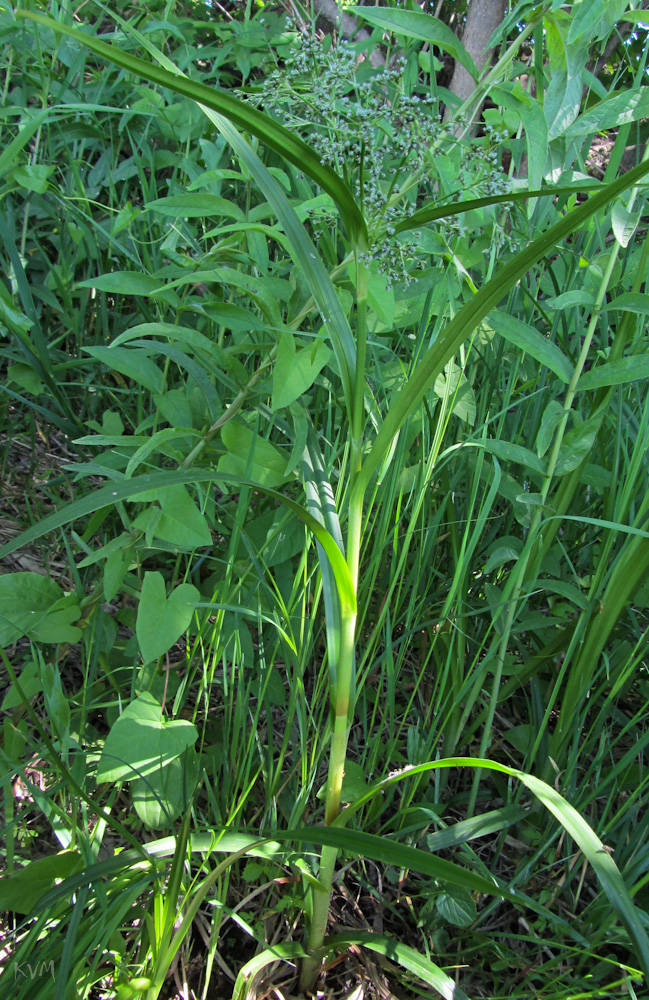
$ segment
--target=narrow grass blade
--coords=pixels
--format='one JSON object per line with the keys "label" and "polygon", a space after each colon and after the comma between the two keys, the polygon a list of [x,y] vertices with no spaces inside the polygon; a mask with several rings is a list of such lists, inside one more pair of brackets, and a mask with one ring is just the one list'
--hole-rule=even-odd
{"label": "narrow grass blade", "polygon": [[[583,943],[584,939],[569,923],[521,891],[502,884],[494,878],[490,880],[469,869],[437,857],[427,851],[407,846],[388,838],[345,829],[338,825],[299,828],[287,831],[273,831],[273,837],[280,841],[288,840],[304,844],[324,845],[362,857],[371,858],[384,864],[419,872],[432,878],[463,889],[505,899],[524,907],[553,922],[560,923],[563,929],[575,939]],[[435,762],[439,765],[446,762]]]}
{"label": "narrow grass blade", "polygon": [[350,421],[352,416],[354,378],[356,367],[356,347],[352,333],[328,273],[313,243],[279,185],[250,146],[232,124],[223,116],[203,106],[204,111],[225,137],[241,161],[245,164],[274,210],[290,243],[294,258],[300,266],[307,280],[312,296],[319,309],[336,356],[342,380]]}
{"label": "narrow grass blade", "polygon": [[409,415],[414,411],[444,367],[479,324],[527,271],[566,237],[580,227],[594,214],[614,201],[624,190],[637,184],[649,171],[649,161],[634,168],[593,196],[585,203],[574,209],[563,219],[554,225],[522,251],[473,296],[446,326],[418,364],[408,381],[395,396],[356,482],[356,490],[363,494],[372,476],[390,447],[392,441]]}
{"label": "narrow grass blade", "polygon": [[481,768],[496,771],[517,779],[528,788],[559,821],[578,846],[590,863],[609,901],[619,916],[635,946],[645,974],[649,977],[649,938],[617,865],[598,836],[576,810],[551,786],[539,779],[522,771],[487,759],[458,757],[409,766],[381,781],[341,813],[338,821],[340,825],[346,822],[349,816],[386,787],[404,778],[440,768],[455,767]]}
{"label": "narrow grass blade", "polygon": [[601,190],[601,183],[594,180],[592,185],[585,182],[571,186],[560,186],[531,190],[514,191],[500,195],[493,195],[451,203],[423,208],[415,212],[410,216],[399,221],[394,227],[397,233],[410,231],[430,222],[453,217],[463,213],[497,204],[515,203],[541,197],[575,194],[579,192],[587,192],[592,189]]}

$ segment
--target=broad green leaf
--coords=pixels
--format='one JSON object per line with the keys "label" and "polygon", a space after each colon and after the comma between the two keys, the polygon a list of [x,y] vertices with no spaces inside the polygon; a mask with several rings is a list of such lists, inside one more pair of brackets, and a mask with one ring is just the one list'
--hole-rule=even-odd
{"label": "broad green leaf", "polygon": [[92,514],[101,509],[129,499],[133,500],[146,491],[154,492],[173,485],[186,485],[204,482],[243,486],[259,490],[289,509],[310,528],[326,554],[334,575],[338,595],[342,605],[352,613],[356,612],[356,597],[350,574],[341,549],[330,533],[315,516],[289,497],[249,479],[230,474],[197,468],[188,471],[180,470],[140,476],[124,482],[112,482],[107,486],[94,491],[41,520],[0,548],[0,559],[10,554],[23,546],[55,529]]}
{"label": "broad green leaf", "polygon": [[566,137],[570,139],[612,129],[644,118],[649,117],[649,94],[644,86],[637,89],[616,94],[602,101],[582,114],[564,133]]}
{"label": "broad green leaf", "polygon": [[547,339],[542,333],[518,318],[502,312],[495,312],[492,317],[492,324],[497,333],[555,373],[564,383],[568,384],[572,378],[573,366],[557,345]]}
{"label": "broad green leaf", "polygon": [[486,576],[495,569],[499,568],[508,562],[518,560],[520,556],[520,548],[515,548],[510,545],[500,545],[491,552],[482,572]]}
{"label": "broad green leaf", "polygon": [[[395,298],[394,289],[388,288],[386,276],[379,272],[376,261],[370,262],[368,292],[368,306],[375,313],[379,320],[386,328],[390,329],[394,323],[395,311]],[[351,261],[348,266],[348,270],[352,283],[356,286],[356,270],[355,261]]]}
{"label": "broad green leaf", "polygon": [[0,282],[0,323],[2,323],[15,333],[19,335],[24,343],[24,334],[29,332],[33,325],[33,321],[20,310],[14,303],[10,293],[4,284],[4,282]]}
{"label": "broad green leaf", "polygon": [[451,408],[451,412],[460,419],[471,426],[475,424],[476,412],[475,394],[465,375],[459,366],[451,363],[445,369],[436,379],[433,388],[436,395],[443,399],[448,391]]}
{"label": "broad green leaf", "polygon": [[[38,664],[33,660],[29,660],[23,667],[17,678],[23,693],[28,700],[32,699],[42,691],[42,686]],[[18,707],[23,704],[22,699],[14,685],[10,684],[6,690],[3,698],[1,707],[2,711],[10,711]]]}
{"label": "broad green leaf", "polygon": [[[243,476],[248,473],[261,485],[272,488],[284,484],[290,478],[285,475],[288,456],[268,441],[244,425],[233,420],[224,425],[221,434],[222,440],[229,453],[219,459],[218,471],[236,476]],[[252,454],[252,465],[249,464]]]}
{"label": "broad green leaf", "polygon": [[151,359],[145,351],[132,348],[108,347],[98,347],[84,348],[85,352],[104,364],[110,369],[116,371],[152,392],[161,393],[163,382],[163,373]]}
{"label": "broad green leaf", "polygon": [[564,407],[556,400],[551,400],[548,404],[543,413],[540,425],[535,442],[537,454],[541,458],[545,455],[553,439],[555,430],[566,413]]}
{"label": "broad green leaf", "polygon": [[24,188],[35,193],[45,193],[49,187],[49,178],[56,169],[55,165],[33,164],[29,164],[14,169],[11,174],[12,179]]}
{"label": "broad green leaf", "polygon": [[461,63],[476,81],[479,75],[474,61],[458,38],[449,27],[432,15],[417,11],[383,7],[352,6],[347,9],[374,26],[403,36],[420,40],[436,46],[447,52]]}
{"label": "broad green leaf", "polygon": [[582,289],[577,289],[565,292],[554,298],[547,299],[544,303],[544,307],[550,310],[561,311],[582,306],[587,308],[594,305],[594,296],[590,293]]}
{"label": "broad green leaf", "polygon": [[160,829],[168,827],[184,812],[195,790],[199,772],[197,756],[193,747],[189,747],[186,751],[145,778],[135,778],[130,785],[131,800],[138,816],[149,829]]}
{"label": "broad green leaf", "polygon": [[106,559],[103,575],[103,584],[104,598],[108,603],[112,602],[119,592],[126,574],[133,559],[131,552],[120,550],[109,553]]}
{"label": "broad green leaf", "polygon": [[162,509],[162,515],[157,521],[154,533],[155,537],[183,549],[191,549],[212,545],[212,537],[206,519],[184,486],[180,485],[161,490],[157,498]]}
{"label": "broad green leaf", "polygon": [[475,903],[470,893],[466,890],[455,888],[448,888],[436,897],[436,908],[441,917],[452,925],[460,927],[468,927],[477,919],[477,911]]}
{"label": "broad green leaf", "polygon": [[28,914],[38,902],[52,887],[56,879],[64,879],[83,868],[83,860],[80,855],[73,851],[64,851],[57,854],[37,859],[11,874],[0,879],[0,910]]}
{"label": "broad green leaf", "polygon": [[14,383],[33,395],[39,395],[43,392],[45,388],[38,375],[32,366],[24,363],[16,363],[8,366],[8,375],[9,381]]}
{"label": "broad green leaf", "polygon": [[[368,787],[364,770],[361,765],[355,762],[347,760],[345,766],[341,796],[341,802],[352,802],[364,794]],[[316,795],[320,799],[324,799],[326,795],[326,785],[323,785]]]}
{"label": "broad green leaf", "polygon": [[[541,105],[538,100],[530,98],[527,101],[522,101],[518,110],[525,130],[528,161],[529,183],[532,188],[538,188],[543,180],[548,153],[548,129],[546,119]],[[529,213],[530,215],[536,202],[532,197]]]}
{"label": "broad green leaf", "polygon": [[113,725],[106,739],[97,767],[97,781],[102,783],[136,779],[156,775],[163,767],[183,754],[188,748],[193,747],[198,737],[197,727],[185,720],[167,720],[163,717],[161,704],[147,691],[134,700],[122,713]]}
{"label": "broad green leaf", "polygon": [[200,593],[192,584],[179,584],[167,599],[164,580],[160,572],[146,572],[142,585],[136,621],[136,632],[143,659],[145,663],[155,660],[169,650],[187,629],[193,617],[195,604],[200,600]]}
{"label": "broad green leaf", "polygon": [[288,331],[280,334],[273,376],[272,410],[276,410],[291,404],[310,388],[321,370],[328,362],[332,353],[322,340],[316,341],[313,345],[296,350],[294,335]]}
{"label": "broad green leaf", "polygon": [[602,422],[603,414],[595,412],[595,414],[570,430],[563,438],[554,474],[558,476],[564,475],[576,469],[591,451],[596,437]]}
{"label": "broad green leaf", "polygon": [[642,354],[623,358],[597,365],[581,376],[577,386],[578,390],[598,389],[603,387],[622,384],[633,381],[649,378],[649,353]]}
{"label": "broad green leaf", "polygon": [[484,446],[486,450],[501,460],[514,463],[519,464],[526,468],[542,474],[545,472],[545,463],[531,450],[518,445],[497,439],[485,439]]}
{"label": "broad green leaf", "polygon": [[635,212],[629,212],[625,206],[619,201],[613,206],[611,221],[613,230],[616,240],[623,248],[627,247],[634,234],[641,217],[642,212],[639,210]]}
{"label": "broad green leaf", "polygon": [[147,296],[156,290],[160,288],[160,280],[142,272],[120,271],[114,271],[78,282],[76,288],[90,288],[109,293],[139,296]]}
{"label": "broad green leaf", "polygon": [[331,195],[338,205],[351,237],[366,242],[366,229],[362,215],[349,188],[331,167],[322,164],[316,153],[305,143],[271,118],[230,94],[188,79],[123,51],[75,28],[30,11],[16,10],[16,16],[27,18],[55,32],[64,34],[90,49],[102,58],[149,81],[174,91],[222,114],[238,127],[253,135],[305,173]]}
{"label": "broad green leaf", "polygon": [[66,598],[62,590],[55,582],[40,574],[29,572],[0,574],[0,646],[7,646],[25,636],[37,641],[52,643],[75,642],[81,637],[80,629],[71,627],[71,623],[77,620],[81,614],[77,598],[73,596]]}
{"label": "broad green leaf", "polygon": [[603,305],[601,311],[603,312],[617,309],[639,314],[649,314],[649,294],[634,292],[630,292],[621,294],[608,303]]}
{"label": "broad green leaf", "polygon": [[161,198],[145,204],[146,210],[155,211],[165,216],[176,218],[206,218],[224,216],[243,221],[244,216],[242,211],[237,204],[216,195],[205,193],[200,194],[186,193]]}
{"label": "broad green leaf", "polygon": [[17,156],[47,119],[54,109],[47,108],[34,114],[35,108],[24,109],[24,110],[25,119],[21,122],[18,134],[4,149],[0,155],[0,175],[4,177],[14,163]]}

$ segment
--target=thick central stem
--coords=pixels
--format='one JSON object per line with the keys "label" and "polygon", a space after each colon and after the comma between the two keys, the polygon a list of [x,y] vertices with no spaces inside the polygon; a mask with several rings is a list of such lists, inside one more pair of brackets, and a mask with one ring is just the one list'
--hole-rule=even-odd
{"label": "thick central stem", "polygon": [[[357,335],[357,356],[351,429],[351,450],[347,544],[346,559],[354,591],[357,595],[363,518],[363,490],[355,489],[362,463],[365,417],[364,403],[367,300],[369,275],[366,264],[356,255]],[[355,667],[356,611],[341,607],[339,656],[335,673],[336,685],[331,694],[334,715],[325,803],[325,825],[331,825],[339,815],[355,683]],[[312,891],[312,908],[307,947],[309,955],[302,967],[300,986],[303,991],[311,987],[322,962],[322,949],[325,938],[337,855],[337,849],[325,846],[322,850],[318,875],[319,886]]]}

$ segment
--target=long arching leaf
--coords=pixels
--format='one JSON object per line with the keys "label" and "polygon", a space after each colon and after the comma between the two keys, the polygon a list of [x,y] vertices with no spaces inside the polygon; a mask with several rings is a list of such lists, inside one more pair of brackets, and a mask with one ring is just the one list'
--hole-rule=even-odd
{"label": "long arching leaf", "polygon": [[375,470],[387,453],[393,439],[411,413],[415,410],[446,364],[475,330],[479,324],[530,268],[599,210],[608,206],[623,192],[639,182],[649,171],[649,160],[634,168],[595,194],[585,203],[572,210],[569,214],[522,250],[470,299],[440,333],[437,339],[418,363],[410,378],[396,394],[358,477],[355,488],[362,496]]}
{"label": "long arching leaf", "polygon": [[583,853],[591,865],[608,899],[623,923],[637,950],[645,975],[649,977],[649,938],[617,865],[598,836],[573,806],[569,803],[551,786],[541,780],[518,769],[486,759],[459,757],[445,759],[418,765],[409,766],[379,782],[342,812],[337,822],[341,826],[360,808],[392,784],[405,778],[440,768],[457,767],[467,767],[492,770],[513,777],[525,785],[558,820]]}

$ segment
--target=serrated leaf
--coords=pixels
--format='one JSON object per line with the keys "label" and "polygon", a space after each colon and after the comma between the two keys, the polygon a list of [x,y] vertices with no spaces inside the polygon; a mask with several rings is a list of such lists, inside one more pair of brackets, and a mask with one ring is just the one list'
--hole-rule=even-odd
{"label": "serrated leaf", "polygon": [[477,919],[477,912],[474,900],[469,892],[460,888],[449,888],[436,897],[436,907],[440,916],[449,923],[459,927],[468,927]]}

